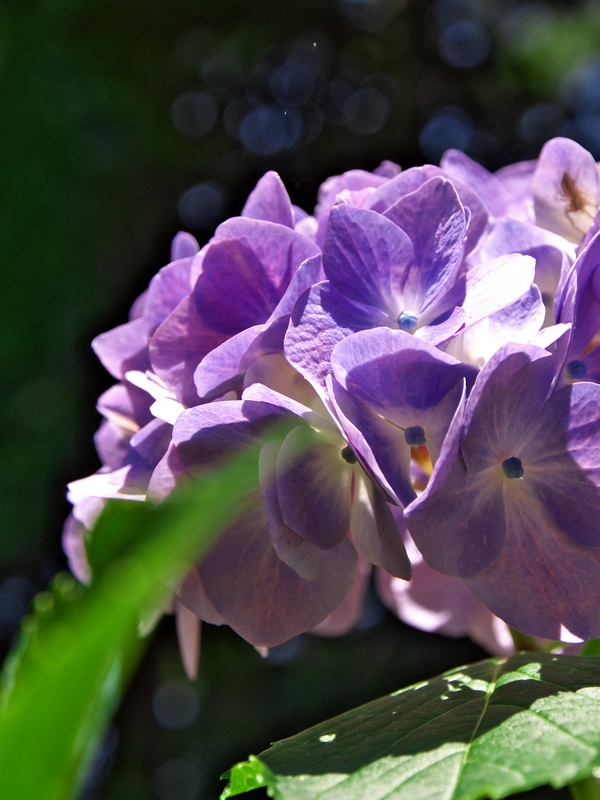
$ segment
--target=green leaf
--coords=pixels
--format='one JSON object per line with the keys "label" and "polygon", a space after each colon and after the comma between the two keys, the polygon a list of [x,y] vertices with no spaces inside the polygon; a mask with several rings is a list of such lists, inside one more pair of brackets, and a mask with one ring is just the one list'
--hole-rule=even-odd
{"label": "green leaf", "polygon": [[196,481],[157,507],[144,503],[117,501],[110,504],[95,528],[89,551],[94,577],[91,588],[82,588],[68,576],[59,577],[50,591],[37,596],[22,629],[20,640],[7,662],[0,691],[0,771],[3,796],[25,800],[64,800],[76,796],[84,778],[87,766],[118,703],[125,684],[141,654],[143,644],[137,636],[140,609],[158,607],[169,596],[166,588],[175,584],[225,523],[244,508],[257,484],[257,448],[251,448],[217,472]]}
{"label": "green leaf", "polygon": [[222,792],[220,800],[227,800],[227,798],[244,793],[256,788],[262,788],[274,780],[275,776],[273,776],[267,766],[255,756],[250,756],[248,761],[239,763],[233,767],[231,771],[222,777],[229,778],[229,783],[225,790]]}
{"label": "green leaf", "polygon": [[[368,704],[277,743],[247,764],[252,766],[250,788],[264,785],[276,800],[416,800],[427,798],[451,798],[455,800],[498,798],[546,784],[558,788],[587,777],[600,763],[600,658],[527,653],[504,659],[492,659],[446,673]],[[243,772],[243,765],[236,765],[231,774],[232,784]]]}

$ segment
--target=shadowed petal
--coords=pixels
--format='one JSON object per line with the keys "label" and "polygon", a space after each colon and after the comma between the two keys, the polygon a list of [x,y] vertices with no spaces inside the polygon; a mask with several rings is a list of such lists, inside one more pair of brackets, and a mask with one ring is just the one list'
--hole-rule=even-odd
{"label": "shadowed petal", "polygon": [[269,538],[279,558],[305,580],[314,581],[318,576],[320,565],[320,550],[313,544],[290,529],[283,520],[279,506],[275,474],[277,457],[280,448],[277,443],[267,443],[261,450],[259,462],[259,472],[262,498],[267,512]]}
{"label": "shadowed petal", "polygon": [[278,557],[268,539],[266,514],[263,507],[253,507],[239,520],[224,531],[199,565],[198,570],[207,596],[216,610],[237,633],[255,646],[274,647],[315,626],[340,605],[351,590],[355,580],[357,560],[356,552],[347,537],[336,547],[324,552],[318,577],[315,581],[304,581]]}
{"label": "shadowed petal", "polygon": [[296,428],[288,434],[278,453],[276,475],[279,504],[283,520],[293,531],[323,549],[329,549],[340,543],[348,532],[350,521],[350,489],[352,469],[342,458],[340,446],[331,444],[306,424]]}
{"label": "shadowed petal", "polygon": [[353,542],[358,551],[371,563],[384,569],[392,575],[408,580],[411,576],[411,567],[396,520],[392,514],[383,496],[373,483],[357,470],[355,474],[354,494],[350,527]]}
{"label": "shadowed petal", "polygon": [[470,590],[497,615],[522,632],[554,640],[564,639],[564,628],[584,640],[600,636],[600,595],[594,590],[591,577],[600,567],[600,551],[580,546],[558,529],[526,481],[511,481],[510,490],[505,494],[506,524],[507,535],[502,554],[487,569],[464,580]]}

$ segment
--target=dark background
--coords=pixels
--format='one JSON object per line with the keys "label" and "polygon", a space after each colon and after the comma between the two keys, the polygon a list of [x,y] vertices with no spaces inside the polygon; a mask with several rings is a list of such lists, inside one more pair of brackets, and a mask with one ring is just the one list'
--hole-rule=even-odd
{"label": "dark background", "polygon": [[[99,421],[94,400],[113,381],[94,359],[89,343],[95,335],[125,321],[129,305],[168,258],[170,239],[182,227],[205,242],[220,219],[239,213],[247,194],[265,169],[278,169],[294,202],[311,211],[322,179],[350,168],[372,169],[386,158],[406,166],[437,161],[448,146],[462,149],[489,168],[536,156],[545,140],[557,134],[573,137],[600,157],[600,8],[594,3],[485,0],[262,0],[258,3],[223,0],[43,0],[4,0],[0,4],[0,277],[1,434],[0,439],[0,640],[5,652],[33,593],[66,565],[60,549],[61,526],[69,510],[64,485],[99,468],[91,439]],[[372,596],[359,630],[339,641],[305,636],[277,650],[265,661],[227,629],[206,629],[200,680],[185,683],[169,618],[162,624],[90,777],[86,798],[188,800],[217,797],[220,771],[274,740],[383,693],[484,655],[475,645],[413,631],[390,617]]]}

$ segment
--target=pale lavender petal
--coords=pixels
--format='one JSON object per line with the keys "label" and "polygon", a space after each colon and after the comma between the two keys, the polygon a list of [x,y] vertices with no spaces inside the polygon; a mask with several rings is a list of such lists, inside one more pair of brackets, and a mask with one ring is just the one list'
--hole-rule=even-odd
{"label": "pale lavender petal", "polygon": [[172,426],[159,419],[154,419],[133,435],[130,440],[130,445],[136,452],[140,456],[147,461],[152,468],[157,465],[164,455],[171,440],[171,436]]}
{"label": "pale lavender petal", "polygon": [[199,245],[195,238],[189,233],[181,231],[177,233],[172,242],[171,249],[171,261],[175,261],[181,259],[194,257],[199,252]]}
{"label": "pale lavender petal", "polygon": [[193,299],[187,296],[158,328],[150,340],[149,347],[150,362],[153,370],[184,405],[191,406],[196,405],[199,401],[193,378],[196,368],[204,356],[224,341],[226,336],[207,327],[198,314]]}
{"label": "pale lavender petal", "polygon": [[127,382],[113,385],[99,397],[97,404],[98,411],[115,424],[133,433],[140,427],[148,423],[153,418],[148,409],[152,399],[147,392]]}
{"label": "pale lavender petal", "polygon": [[546,143],[542,149],[532,181],[537,224],[555,232],[575,243],[580,243],[591,225],[600,205],[600,179],[595,161],[589,152],[574,141],[558,136]]}
{"label": "pale lavender petal", "polygon": [[383,570],[376,570],[375,577],[377,591],[383,602],[404,622],[421,630],[438,633],[452,637],[469,636],[492,654],[505,656],[514,653],[514,644],[507,625],[498,618],[468,590],[463,581],[458,578],[445,575],[435,570],[426,563],[410,537],[406,533],[406,546],[413,568],[412,579],[408,582],[393,577]]}
{"label": "pale lavender petal", "polygon": [[100,426],[94,435],[94,442],[96,450],[103,466],[107,467],[112,470],[123,466],[130,452],[130,440],[133,432],[126,430],[110,421],[106,420]]}
{"label": "pale lavender petal", "polygon": [[319,225],[317,236],[317,243],[322,244],[329,215],[336,202],[337,196],[345,190],[356,191],[379,186],[387,182],[387,176],[377,175],[361,170],[351,170],[340,176],[333,176],[327,179],[319,188],[318,203],[315,209],[315,216]]}
{"label": "pale lavender petal", "polygon": [[[580,255],[575,264],[573,270],[576,275],[576,291],[574,311],[574,324],[570,349],[571,358],[581,356],[600,328],[600,234],[598,234]],[[567,321],[563,312],[559,321]]]}
{"label": "pale lavender petal", "polygon": [[403,309],[399,307],[402,293],[413,259],[413,247],[409,238],[399,227],[378,213],[341,204],[332,209],[323,247],[323,264],[326,275],[334,287],[343,295],[352,301],[373,306],[387,312],[394,320]]}
{"label": "pale lavender petal", "polygon": [[266,514],[262,508],[256,507],[248,511],[243,518],[224,531],[197,567],[207,596],[216,610],[237,633],[255,646],[274,647],[315,626],[340,605],[352,589],[356,575],[357,559],[356,553],[347,537],[336,547],[323,553],[319,575],[315,581],[305,581],[278,558],[268,538]]}
{"label": "pale lavender petal", "polygon": [[292,206],[286,189],[278,174],[273,171],[269,171],[259,180],[255,188],[250,194],[242,211],[242,216],[277,223],[293,229]]}
{"label": "pale lavender petal", "polygon": [[440,162],[440,167],[453,179],[457,179],[474,189],[485,204],[490,213],[497,217],[504,216],[509,212],[511,205],[511,196],[501,181],[483,167],[471,159],[463,152],[452,149],[444,153]]}
{"label": "pale lavender petal", "polygon": [[302,425],[291,431],[283,442],[277,457],[276,481],[279,504],[283,520],[293,531],[322,549],[329,549],[340,543],[348,533],[350,522],[350,492],[352,467],[342,459],[341,448],[330,443],[307,425]]}
{"label": "pale lavender petal", "polygon": [[538,287],[534,285],[521,298],[477,323],[451,340],[443,349],[448,353],[468,363],[483,366],[500,348],[509,343],[532,343],[545,348],[565,331],[565,325],[555,331],[556,326],[545,329],[539,342],[531,340],[540,332],[546,316],[546,309]]}
{"label": "pale lavender petal", "polygon": [[200,636],[201,624],[199,618],[192,612],[187,609],[184,605],[177,601],[175,613],[176,615],[176,627],[179,647],[182,663],[188,679],[192,681],[197,678],[198,672],[200,645]]}
{"label": "pale lavender petal", "polygon": [[479,264],[462,275],[442,298],[434,305],[443,308],[462,306],[466,314],[465,327],[469,327],[516,301],[529,291],[535,277],[535,261],[531,257],[514,254],[496,258],[491,261]]}
{"label": "pale lavender petal", "polygon": [[497,170],[494,174],[503,184],[512,200],[509,216],[534,224],[535,224],[534,204],[531,183],[537,164],[537,160],[532,160],[514,163]]}
{"label": "pale lavender petal", "polygon": [[145,319],[141,317],[112,329],[95,337],[92,343],[92,347],[95,353],[109,373],[118,379],[122,379],[128,370],[147,370],[150,365],[147,352],[149,333],[149,326]]}
{"label": "pale lavender petal", "polygon": [[160,270],[150,283],[144,307],[144,318],[148,323],[151,333],[191,292],[190,273],[192,258],[187,258],[170,264]]}

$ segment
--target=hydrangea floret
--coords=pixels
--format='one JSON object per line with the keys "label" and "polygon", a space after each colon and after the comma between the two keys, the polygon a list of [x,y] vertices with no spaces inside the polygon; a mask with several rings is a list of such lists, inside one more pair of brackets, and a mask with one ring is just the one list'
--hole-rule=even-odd
{"label": "hydrangea floret", "polygon": [[[458,151],[447,151],[440,163],[403,170],[387,161],[373,173],[356,170],[325,180],[313,215],[294,207],[278,174],[267,172],[250,195],[240,215],[223,223],[202,249],[188,233],[176,235],[171,258],[134,305],[128,322],[96,338],[93,349],[118,383],[100,398],[98,408],[104,418],[95,440],[102,465],[96,474],[68,485],[74,511],[65,526],[64,545],[76,576],[89,581],[84,543],[106,498],[159,500],[257,437],[267,435],[259,458],[256,500],[224,530],[199,564],[192,564],[172,597],[187,672],[196,672],[199,621],[228,625],[262,652],[305,631],[335,636],[356,625],[370,578],[385,603],[410,625],[454,635],[470,635],[493,653],[511,652],[509,625],[529,635],[568,643],[600,636],[600,596],[594,579],[600,560],[600,178],[594,158],[574,141],[559,137],[547,143],[536,160],[507,166],[492,174]],[[268,440],[268,431],[283,419],[292,427],[283,443]]]}

